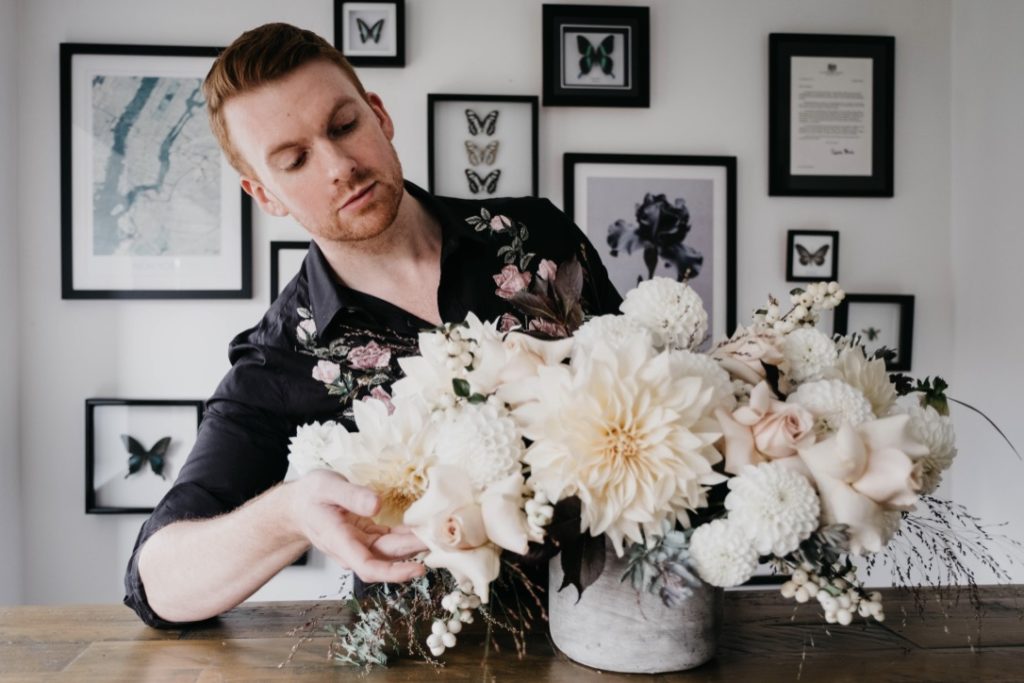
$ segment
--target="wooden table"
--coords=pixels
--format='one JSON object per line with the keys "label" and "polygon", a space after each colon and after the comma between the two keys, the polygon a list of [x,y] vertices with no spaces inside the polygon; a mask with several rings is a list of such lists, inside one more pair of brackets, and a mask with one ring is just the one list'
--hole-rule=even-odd
{"label": "wooden table", "polygon": [[[959,605],[942,606],[932,599],[921,620],[909,593],[885,591],[886,623],[827,628],[812,605],[795,608],[774,591],[729,592],[726,597],[724,632],[717,659],[693,671],[657,677],[677,681],[769,682],[918,681],[1024,681],[1024,590],[1020,587],[982,588],[982,612],[975,612],[964,596]],[[326,640],[303,642],[289,663],[282,665],[299,639],[288,632],[311,616],[338,615],[339,603],[259,603],[242,606],[209,625],[165,632],[146,627],[124,606],[0,607],[0,682],[45,680],[87,682],[191,681],[338,680],[355,678],[353,669],[335,665],[325,659]],[[575,664],[553,649],[542,633],[533,638],[523,661],[506,650],[484,658],[478,635],[464,634],[442,670],[414,659],[402,659],[390,668],[371,671],[366,680],[436,681],[443,680],[615,681],[639,678],[598,672]]]}

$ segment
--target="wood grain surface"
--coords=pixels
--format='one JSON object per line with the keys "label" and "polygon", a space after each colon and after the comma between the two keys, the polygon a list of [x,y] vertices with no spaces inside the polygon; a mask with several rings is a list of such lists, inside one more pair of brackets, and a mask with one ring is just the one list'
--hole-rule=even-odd
{"label": "wood grain surface", "polygon": [[[688,672],[649,677],[660,680],[774,683],[799,681],[858,682],[951,681],[1024,682],[1024,587],[983,587],[980,611],[970,605],[965,592],[958,603],[938,600],[932,591],[921,613],[909,592],[883,590],[887,619],[883,624],[856,622],[848,627],[826,626],[813,605],[796,606],[773,591],[733,591],[726,593],[724,629],[718,654],[711,662]],[[302,641],[290,632],[312,618],[338,623],[349,617],[340,603],[248,603],[213,621],[179,630],[160,631],[144,626],[128,608],[117,605],[0,607],[0,682],[29,681],[119,682],[158,681],[322,681],[354,679],[356,671],[326,660],[327,638]],[[482,629],[472,629],[461,634],[458,646],[447,653],[443,669],[412,658],[400,658],[388,669],[375,669],[364,678],[371,681],[562,681],[599,680],[605,682],[636,680],[638,676],[601,673],[571,662],[552,647],[544,632],[531,636],[526,657],[519,660],[507,641],[485,655]],[[293,657],[285,663],[295,644],[300,644]]]}

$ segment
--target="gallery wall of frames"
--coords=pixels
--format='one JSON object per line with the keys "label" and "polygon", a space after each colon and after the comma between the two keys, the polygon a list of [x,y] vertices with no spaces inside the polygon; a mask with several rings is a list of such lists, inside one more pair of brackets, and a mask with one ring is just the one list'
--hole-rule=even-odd
{"label": "gallery wall of frames", "polygon": [[[870,10],[834,3],[824,21],[807,21],[801,0],[774,14],[756,11],[752,26],[732,31],[730,9],[658,0],[600,4],[506,3],[453,0],[326,0],[286,12],[265,0],[246,5],[247,17],[231,16],[242,3],[229,3],[202,27],[183,17],[148,31],[141,11],[117,28],[57,0],[28,11],[26,33],[36,44],[25,56],[44,55],[50,79],[26,89],[29,101],[54,103],[52,205],[56,236],[28,238],[26,249],[53,256],[53,267],[26,281],[41,288],[75,327],[74,344],[93,357],[92,367],[59,389],[63,435],[39,432],[28,439],[31,452],[59,452],[64,471],[75,474],[64,497],[76,502],[78,531],[120,562],[126,561],[143,513],[158,503],[182,466],[201,422],[204,401],[228,367],[224,349],[234,334],[254,324],[302,266],[310,239],[291,219],[266,217],[242,192],[207,126],[200,84],[218,50],[244,29],[275,19],[310,28],[332,41],[356,66],[369,89],[380,92],[396,123],[395,143],[407,178],[435,193],[470,199],[524,194],[549,198],[573,218],[595,246],[620,292],[656,275],[690,282],[706,302],[715,339],[726,336],[760,304],[751,293],[771,290],[783,298],[803,283],[840,278],[850,295],[844,307],[823,322],[827,331],[858,332],[870,348],[887,348],[892,369],[921,371],[938,364],[947,348],[913,354],[914,326],[936,331],[942,273],[921,279],[886,277],[864,257],[876,252],[888,215],[932,217],[920,195],[922,181],[900,163],[928,164],[921,140],[901,148],[900,106],[928,109],[940,101],[906,95],[900,59],[927,80],[937,55],[898,51],[904,36],[922,37],[936,28],[908,9],[873,18]],[[335,583],[334,572],[314,552],[307,567],[287,570],[255,597],[316,597]],[[50,464],[32,458],[24,473],[31,496],[57,483]],[[30,386],[25,408],[31,420],[53,411],[48,392]],[[110,559],[86,560],[87,588],[119,572]],[[906,268],[914,235],[890,240],[892,269]],[[33,499],[25,510],[39,515],[43,536],[66,523]],[[29,564],[51,567],[56,555],[40,541],[28,540]],[[28,363],[70,359],[56,345],[29,351]],[[44,600],[43,578],[27,578],[26,598]],[[46,25],[45,12],[69,11],[57,28]],[[79,587],[58,588],[54,599],[79,599]],[[97,12],[125,12],[114,0],[104,0]],[[100,591],[115,598],[116,580]]]}

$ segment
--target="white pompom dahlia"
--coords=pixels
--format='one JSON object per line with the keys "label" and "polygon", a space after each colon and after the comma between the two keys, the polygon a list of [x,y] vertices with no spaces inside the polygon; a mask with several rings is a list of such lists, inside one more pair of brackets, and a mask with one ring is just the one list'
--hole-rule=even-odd
{"label": "white pompom dahlia", "polygon": [[911,417],[908,427],[913,438],[927,446],[928,455],[913,459],[919,464],[922,485],[919,494],[928,495],[934,492],[941,482],[942,473],[950,467],[957,452],[955,445],[955,434],[951,417],[940,415],[932,406],[921,406],[917,394],[912,394],[900,400],[893,410],[893,414],[907,414]]}
{"label": "white pompom dahlia", "polygon": [[657,348],[694,349],[702,343],[708,331],[708,317],[700,297],[693,289],[686,284],[662,277],[656,277],[641,283],[627,294],[619,310],[651,331]]}
{"label": "white pompom dahlia", "polygon": [[829,336],[813,327],[800,327],[785,335],[782,339],[780,346],[788,368],[788,379],[795,384],[823,379],[828,371],[835,366],[838,356],[836,346]]}
{"label": "white pompom dahlia", "polygon": [[468,403],[446,411],[444,417],[436,423],[431,449],[440,464],[456,466],[465,471],[475,486],[481,489],[519,470],[524,448],[522,437],[508,411],[491,404],[476,404]]}
{"label": "white pompom dahlia", "polygon": [[729,480],[728,484],[730,491],[725,500],[729,521],[744,531],[757,552],[762,555],[772,554],[780,558],[793,551],[819,527],[820,502],[810,482],[800,473],[778,462],[745,468],[740,475]]}
{"label": "white pompom dahlia", "polygon": [[333,421],[328,421],[323,423],[315,422],[299,426],[295,435],[290,440],[288,459],[300,476],[316,469],[333,469],[332,463],[339,453],[345,451],[351,435],[343,426]]}
{"label": "white pompom dahlia", "polygon": [[801,405],[814,415],[819,429],[829,432],[836,432],[844,423],[854,427],[874,419],[874,415],[871,404],[859,390],[840,380],[820,380],[803,384],[787,398],[787,402]]}
{"label": "white pompom dahlia", "polygon": [[699,576],[709,584],[720,587],[729,587],[743,584],[752,576],[758,565],[757,552],[742,529],[727,519],[716,519],[695,529],[690,540],[690,555]]}
{"label": "white pompom dahlia", "polygon": [[636,343],[653,346],[653,337],[650,331],[636,320],[625,315],[608,314],[591,318],[576,331],[573,336],[574,343],[573,356],[589,352],[598,341],[602,342],[616,348]]}

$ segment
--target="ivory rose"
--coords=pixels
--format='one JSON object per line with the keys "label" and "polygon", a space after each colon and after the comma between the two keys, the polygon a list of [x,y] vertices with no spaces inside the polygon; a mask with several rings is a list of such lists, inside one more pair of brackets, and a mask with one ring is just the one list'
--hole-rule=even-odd
{"label": "ivory rose", "polygon": [[800,450],[800,457],[810,472],[821,500],[824,524],[844,524],[849,526],[851,553],[879,552],[888,542],[895,530],[888,517],[890,512],[912,510],[916,504],[921,484],[919,467],[915,466],[913,458],[927,454],[927,447],[912,438],[908,415],[898,415],[852,426],[845,422],[835,433],[822,441]]}
{"label": "ivory rose", "polygon": [[762,381],[753,388],[748,405],[742,406],[731,412],[721,409],[716,410],[716,414],[725,438],[725,471],[738,476],[747,465],[757,465],[775,460],[790,460],[787,464],[806,474],[806,470],[796,457],[800,448],[812,445],[815,439],[813,414],[797,404],[789,404],[775,399],[769,385]]}
{"label": "ivory rose", "polygon": [[490,583],[497,578],[500,570],[500,548],[523,554],[528,546],[527,524],[521,507],[522,495],[522,476],[517,472],[491,485],[479,495],[468,475],[459,466],[437,465],[429,468],[427,491],[405,512],[404,521],[428,548],[429,552],[423,561],[428,567],[448,569],[459,584],[467,580],[482,603],[488,603]]}
{"label": "ivory rose", "polygon": [[730,339],[716,347],[711,353],[733,377],[749,384],[756,384],[767,377],[762,363],[778,366],[783,363],[784,357],[779,348],[780,341],[779,336],[774,330],[739,327]]}

